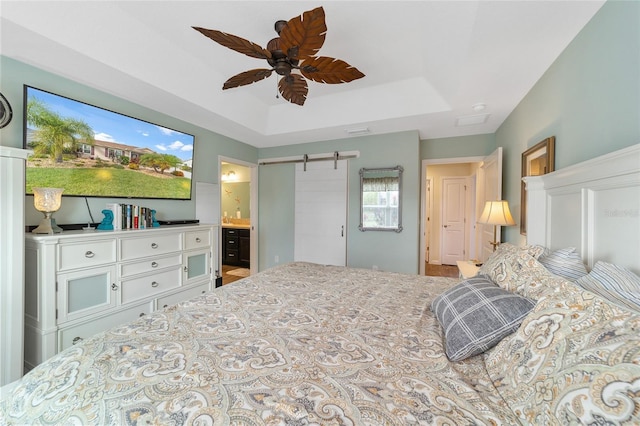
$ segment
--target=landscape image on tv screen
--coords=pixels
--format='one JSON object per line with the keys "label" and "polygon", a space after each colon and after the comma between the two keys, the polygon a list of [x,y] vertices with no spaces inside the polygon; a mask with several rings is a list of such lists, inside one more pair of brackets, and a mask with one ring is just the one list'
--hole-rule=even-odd
{"label": "landscape image on tv screen", "polygon": [[26,194],[33,194],[33,187],[49,187],[64,188],[64,196],[119,198],[139,198],[187,200],[191,198],[191,183],[194,136],[38,89],[24,85],[24,147],[35,152],[27,159],[26,178]]}

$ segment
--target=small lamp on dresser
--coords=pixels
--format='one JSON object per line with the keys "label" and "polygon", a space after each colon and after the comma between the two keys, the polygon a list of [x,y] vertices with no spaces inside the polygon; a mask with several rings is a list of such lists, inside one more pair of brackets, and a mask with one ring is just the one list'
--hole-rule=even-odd
{"label": "small lamp on dresser", "polygon": [[59,210],[61,203],[61,196],[64,189],[60,188],[42,188],[34,187],[33,189],[35,209],[43,213],[44,217],[40,222],[37,228],[33,229],[31,233],[42,234],[51,234],[63,232],[61,228],[57,226],[51,216],[55,211]]}
{"label": "small lamp on dresser", "polygon": [[499,226],[512,226],[516,224],[511,214],[508,203],[507,201],[500,200],[498,201],[487,201],[484,207],[484,209],[480,217],[476,223],[492,225],[494,226],[493,235],[493,241],[490,241],[494,251],[500,242],[496,240],[497,228]]}

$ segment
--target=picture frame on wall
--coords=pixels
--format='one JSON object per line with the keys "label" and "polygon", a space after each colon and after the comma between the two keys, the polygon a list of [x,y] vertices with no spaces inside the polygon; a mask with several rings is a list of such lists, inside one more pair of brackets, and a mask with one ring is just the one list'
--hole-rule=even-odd
{"label": "picture frame on wall", "polygon": [[[554,171],[555,163],[555,137],[551,136],[541,141],[525,151],[522,155],[522,177],[543,175]],[[526,202],[526,184],[521,180],[521,201],[520,224],[520,233],[526,236],[526,225],[527,227],[526,216],[527,209]]]}

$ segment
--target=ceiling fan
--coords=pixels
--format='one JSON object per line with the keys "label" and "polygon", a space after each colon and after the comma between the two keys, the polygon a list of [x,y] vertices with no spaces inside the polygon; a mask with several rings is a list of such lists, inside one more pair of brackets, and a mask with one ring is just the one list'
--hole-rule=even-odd
{"label": "ceiling fan", "polygon": [[[240,73],[228,79],[223,86],[223,90],[250,84],[269,77],[274,71],[282,77],[278,84],[279,93],[288,101],[302,106],[306,100],[308,89],[306,78],[319,83],[336,84],[349,82],[364,77],[364,74],[344,61],[331,57],[315,56],[324,43],[327,29],[325,22],[325,15],[323,7],[318,7],[288,21],[279,20],[275,24],[275,30],[279,36],[268,42],[266,49],[252,42],[237,36],[215,30],[198,27],[193,28],[221,45],[254,58],[266,59],[271,68],[254,69]],[[300,74],[292,71],[299,70]]]}

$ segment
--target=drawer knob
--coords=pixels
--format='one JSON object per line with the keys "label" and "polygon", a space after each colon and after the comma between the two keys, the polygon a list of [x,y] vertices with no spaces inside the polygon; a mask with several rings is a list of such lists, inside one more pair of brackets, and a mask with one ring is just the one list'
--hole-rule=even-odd
{"label": "drawer knob", "polygon": [[152,249],[154,249],[158,248],[158,244],[156,243],[152,243],[151,246]]}
{"label": "drawer knob", "polygon": [[195,241],[198,243],[202,242],[200,241],[202,240],[198,237],[196,237]]}
{"label": "drawer knob", "polygon": [[162,308],[167,308],[168,306],[168,304],[166,304],[162,306],[164,307]]}
{"label": "drawer knob", "polygon": [[155,281],[154,280],[151,284],[152,287],[155,288],[159,286],[159,283]]}
{"label": "drawer knob", "polygon": [[154,261],[151,263],[151,267],[154,268],[156,268],[158,265],[158,263]]}
{"label": "drawer knob", "polygon": [[143,312],[139,314],[139,317],[141,317],[145,316],[145,313]]}
{"label": "drawer knob", "polygon": [[85,257],[90,258],[92,258],[96,255],[91,251],[86,251],[85,253]]}
{"label": "drawer knob", "polygon": [[78,336],[76,337],[72,340],[72,345],[76,345],[78,343],[83,340],[81,337]]}
{"label": "drawer knob", "polygon": [[114,283],[112,283],[111,288],[114,292],[115,291],[118,289],[118,286]]}

